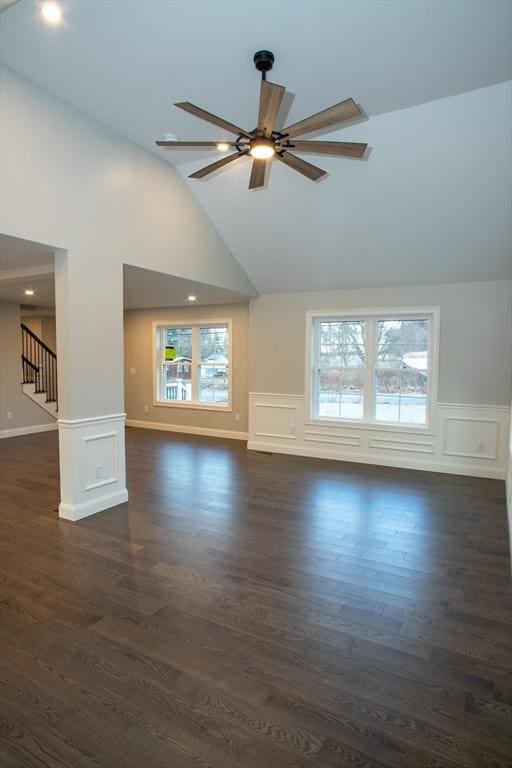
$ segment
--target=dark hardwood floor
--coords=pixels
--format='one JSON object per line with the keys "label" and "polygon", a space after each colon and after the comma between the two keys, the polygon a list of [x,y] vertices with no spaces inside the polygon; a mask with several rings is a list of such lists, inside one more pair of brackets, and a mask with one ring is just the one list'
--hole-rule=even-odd
{"label": "dark hardwood floor", "polygon": [[58,468],[56,432],[0,441],[2,492],[0,584],[0,764],[5,768],[189,768],[323,768],[494,768],[512,766],[512,604],[503,482],[246,452],[245,444],[127,429],[129,503],[74,524],[57,520]]}

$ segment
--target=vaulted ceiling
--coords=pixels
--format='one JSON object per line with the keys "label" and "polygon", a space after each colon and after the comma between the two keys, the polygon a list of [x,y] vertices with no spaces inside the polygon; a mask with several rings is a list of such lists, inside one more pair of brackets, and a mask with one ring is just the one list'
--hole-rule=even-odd
{"label": "vaulted ceiling", "polygon": [[26,77],[170,163],[184,176],[219,157],[216,153],[156,150],[154,140],[172,132],[182,140],[228,138],[227,134],[173,107],[174,102],[188,100],[247,128],[255,127],[260,79],[252,64],[252,54],[263,47],[273,51],[277,59],[269,80],[285,85],[291,94],[281,118],[291,123],[352,95],[370,118],[324,136],[330,139],[368,142],[372,150],[365,161],[304,156],[327,170],[330,176],[315,184],[275,162],[263,190],[248,192],[249,163],[244,160],[204,182],[186,182],[260,292],[307,290],[364,285],[494,279],[511,276],[510,86],[512,4],[498,0],[454,0],[324,2],[273,1],[243,2],[222,1],[107,0],[62,2],[64,23],[53,29],[42,24],[38,3],[25,0],[5,10],[1,18],[3,61]]}

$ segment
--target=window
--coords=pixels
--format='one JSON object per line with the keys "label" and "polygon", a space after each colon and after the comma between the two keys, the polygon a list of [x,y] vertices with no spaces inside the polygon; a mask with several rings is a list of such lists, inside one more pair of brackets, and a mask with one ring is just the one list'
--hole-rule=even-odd
{"label": "window", "polygon": [[435,382],[435,370],[438,309],[419,311],[369,312],[346,315],[342,313],[310,313],[308,321],[310,336],[309,372],[310,414],[312,418],[414,426],[425,426],[429,425]]}
{"label": "window", "polygon": [[228,409],[230,405],[231,383],[230,347],[231,325],[230,321],[217,321],[213,323],[199,323],[169,326],[156,325],[156,404],[169,404],[185,406]]}

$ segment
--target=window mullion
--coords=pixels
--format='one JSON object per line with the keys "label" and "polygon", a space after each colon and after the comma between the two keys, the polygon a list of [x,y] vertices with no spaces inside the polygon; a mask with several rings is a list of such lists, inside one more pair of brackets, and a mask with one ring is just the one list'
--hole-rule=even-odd
{"label": "window mullion", "polygon": [[366,319],[366,357],[365,380],[364,405],[364,419],[367,421],[373,421],[374,417],[375,381],[374,371],[375,367],[376,341],[375,337],[376,335],[375,329],[376,327],[375,318],[370,317]]}
{"label": "window mullion", "polygon": [[315,320],[313,353],[310,360],[310,367],[312,380],[311,393],[313,412],[313,416],[317,418],[319,411],[319,381],[318,381],[320,365],[320,354],[321,332],[321,321]]}
{"label": "window mullion", "polygon": [[200,350],[200,330],[199,326],[192,326],[192,351],[191,378],[192,401],[197,402],[199,401],[199,388],[198,384],[199,378]]}

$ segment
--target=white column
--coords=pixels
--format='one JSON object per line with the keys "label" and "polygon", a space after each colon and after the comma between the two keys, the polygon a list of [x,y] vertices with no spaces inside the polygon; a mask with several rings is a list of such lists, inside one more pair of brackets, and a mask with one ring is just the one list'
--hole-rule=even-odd
{"label": "white column", "polygon": [[59,451],[61,499],[58,516],[73,522],[127,501],[125,470],[123,346],[123,320],[122,265],[118,263],[92,264],[83,258],[73,260],[73,254],[61,251],[55,257],[57,344],[59,407]]}

